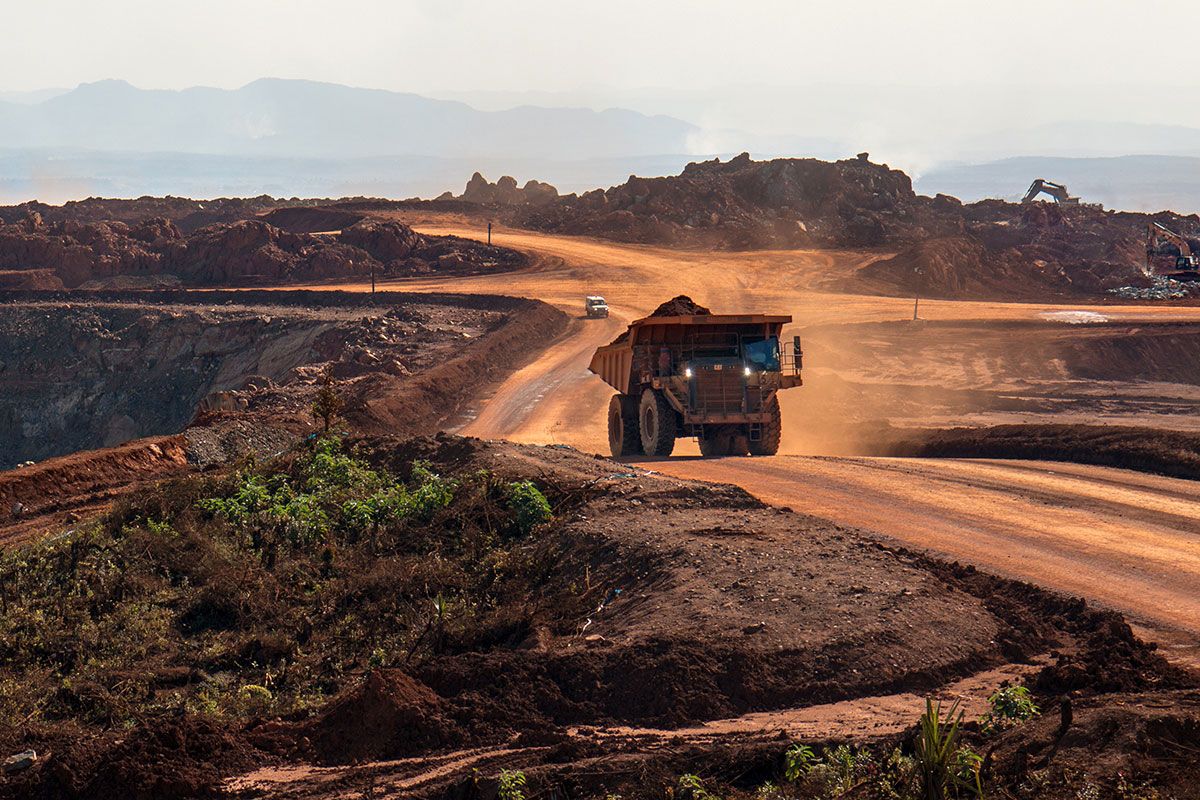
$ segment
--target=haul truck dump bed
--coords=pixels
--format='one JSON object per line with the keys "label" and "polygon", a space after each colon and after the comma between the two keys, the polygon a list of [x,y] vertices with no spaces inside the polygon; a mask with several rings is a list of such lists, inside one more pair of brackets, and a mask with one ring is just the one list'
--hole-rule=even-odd
{"label": "haul truck dump bed", "polygon": [[675,316],[653,316],[633,321],[624,337],[595,351],[589,369],[618,391],[610,404],[608,420],[610,448],[614,457],[642,454],[664,457],[672,452],[676,437],[697,437],[703,455],[771,455],[778,451],[782,429],[777,391],[801,385],[802,354],[799,337],[795,337],[790,348],[781,346],[780,333],[791,316],[694,314]]}

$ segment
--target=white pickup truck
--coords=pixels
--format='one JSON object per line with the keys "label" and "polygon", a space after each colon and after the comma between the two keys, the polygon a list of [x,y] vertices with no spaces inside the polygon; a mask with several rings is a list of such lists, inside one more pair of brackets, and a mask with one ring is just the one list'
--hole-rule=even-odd
{"label": "white pickup truck", "polygon": [[585,299],[585,310],[587,318],[605,318],[609,316],[609,307],[604,297],[600,296],[587,296]]}

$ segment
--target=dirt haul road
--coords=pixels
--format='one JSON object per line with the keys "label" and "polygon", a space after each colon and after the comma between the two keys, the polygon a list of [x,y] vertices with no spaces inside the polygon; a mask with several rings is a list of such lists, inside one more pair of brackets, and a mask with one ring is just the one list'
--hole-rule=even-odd
{"label": "dirt haul road", "polygon": [[[875,531],[913,546],[932,549],[994,572],[1085,597],[1125,613],[1177,659],[1200,664],[1200,510],[1194,483],[1105,468],[1042,462],[862,458],[825,433],[836,421],[815,416],[824,385],[834,383],[838,366],[809,364],[806,387],[783,394],[785,428],[781,455],[774,458],[699,460],[694,442],[680,441],[675,458],[645,463],[648,467],[684,477],[737,484],[769,502]],[[579,317],[584,293],[603,293],[614,310],[610,320],[576,321],[570,333],[502,384],[461,429],[463,434],[533,443],[565,443],[589,452],[607,453],[605,413],[612,390],[586,370],[593,349],[615,337],[630,320],[649,313],[660,301],[682,292],[719,312],[764,311],[793,314],[798,326],[911,319],[912,300],[823,292],[821,281],[845,275],[876,255],[822,251],[694,252],[501,230],[495,242],[538,255],[534,268],[504,275],[401,282],[406,290],[490,292],[541,298]],[[1044,320],[1068,311],[1131,323],[1200,320],[1200,308],[1172,306],[1074,306],[962,301],[921,301],[921,318],[988,323]],[[480,237],[480,231],[458,225],[425,222],[421,232]]]}

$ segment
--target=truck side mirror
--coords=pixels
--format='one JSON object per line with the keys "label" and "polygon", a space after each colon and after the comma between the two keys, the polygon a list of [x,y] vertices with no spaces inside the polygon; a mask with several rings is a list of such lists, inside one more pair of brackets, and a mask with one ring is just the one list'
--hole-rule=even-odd
{"label": "truck side mirror", "polygon": [[796,370],[802,369],[803,354],[801,344],[801,336],[795,335],[793,341],[795,365]]}

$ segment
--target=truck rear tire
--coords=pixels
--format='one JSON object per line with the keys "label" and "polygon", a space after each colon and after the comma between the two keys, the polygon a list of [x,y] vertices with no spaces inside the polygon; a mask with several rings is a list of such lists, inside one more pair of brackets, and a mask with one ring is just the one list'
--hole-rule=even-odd
{"label": "truck rear tire", "polygon": [[626,394],[616,394],[610,401],[608,417],[608,427],[610,450],[614,458],[639,455],[643,452],[639,426],[637,398]]}
{"label": "truck rear tire", "polygon": [[639,410],[639,421],[641,432],[641,441],[643,450],[646,455],[664,457],[669,456],[673,451],[676,435],[676,416],[674,410],[661,392],[648,388],[642,392]]}
{"label": "truck rear tire", "polygon": [[769,414],[768,421],[761,424],[761,431],[759,440],[749,440],[749,451],[752,456],[763,456],[776,455],[780,446],[782,426],[781,413],[778,398],[773,396],[764,410]]}

